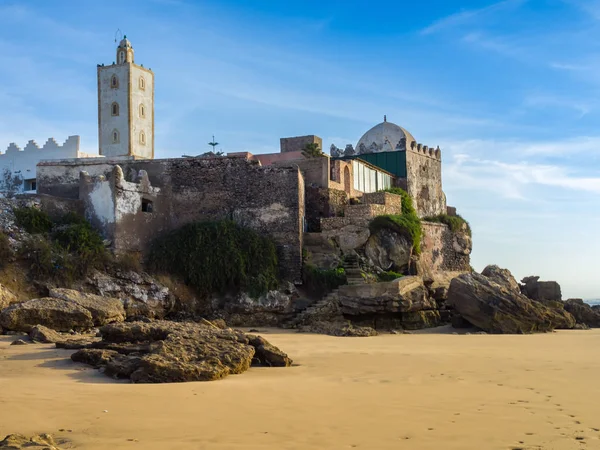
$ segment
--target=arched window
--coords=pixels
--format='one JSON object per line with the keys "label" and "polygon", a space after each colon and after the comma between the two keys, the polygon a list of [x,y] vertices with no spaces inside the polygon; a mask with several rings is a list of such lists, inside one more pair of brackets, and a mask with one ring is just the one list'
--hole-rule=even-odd
{"label": "arched window", "polygon": [[125,61],[125,51],[120,51],[119,54],[118,58],[119,60],[119,64],[123,64]]}
{"label": "arched window", "polygon": [[139,80],[139,87],[141,90],[145,90],[145,81],[143,77],[140,77]]}
{"label": "arched window", "polygon": [[116,75],[112,75],[111,80],[111,88],[113,88],[115,89],[119,87],[119,81]]}
{"label": "arched window", "polygon": [[139,140],[140,144],[145,145],[146,143],[146,136],[144,132],[145,131],[141,131],[139,136]]}
{"label": "arched window", "polygon": [[114,116],[119,116],[119,107],[118,103],[114,102],[113,102],[111,106],[111,115]]}
{"label": "arched window", "polygon": [[119,143],[120,141],[120,135],[118,130],[116,129],[115,128],[112,132],[112,143],[115,144]]}
{"label": "arched window", "polygon": [[140,104],[139,107],[139,114],[140,118],[145,118],[145,108],[143,104]]}

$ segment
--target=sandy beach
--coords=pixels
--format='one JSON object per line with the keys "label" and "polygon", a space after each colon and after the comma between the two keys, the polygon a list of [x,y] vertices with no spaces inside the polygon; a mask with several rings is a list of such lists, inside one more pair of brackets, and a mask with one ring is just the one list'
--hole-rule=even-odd
{"label": "sandy beach", "polygon": [[276,369],[260,368],[216,382],[152,385],[139,385],[113,381],[93,369],[70,362],[69,351],[55,349],[52,345],[8,346],[15,337],[0,337],[0,435],[50,433],[71,440],[70,448],[95,449],[392,449],[491,449],[600,449],[600,331],[563,331],[549,334],[521,336],[495,335],[453,335],[443,331],[405,335],[386,335],[370,338],[339,338],[269,330],[264,335],[295,359],[296,367]]}

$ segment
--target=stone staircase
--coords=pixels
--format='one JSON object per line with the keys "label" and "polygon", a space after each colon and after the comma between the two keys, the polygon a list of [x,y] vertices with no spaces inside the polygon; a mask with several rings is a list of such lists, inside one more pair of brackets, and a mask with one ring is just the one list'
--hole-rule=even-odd
{"label": "stone staircase", "polygon": [[364,284],[364,279],[361,272],[359,265],[358,257],[355,253],[351,253],[344,256],[343,266],[346,274],[348,284],[351,285]]}
{"label": "stone staircase", "polygon": [[328,305],[333,302],[337,302],[338,298],[338,289],[335,289],[320,300],[312,304],[303,310],[297,313],[293,318],[289,320],[284,324],[285,328],[293,328],[301,324],[313,314],[320,309],[324,308]]}

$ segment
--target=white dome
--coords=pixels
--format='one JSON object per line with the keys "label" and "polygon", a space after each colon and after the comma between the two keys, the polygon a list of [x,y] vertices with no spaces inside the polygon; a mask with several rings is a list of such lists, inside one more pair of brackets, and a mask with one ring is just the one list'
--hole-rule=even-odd
{"label": "white dome", "polygon": [[356,148],[357,154],[397,151],[405,150],[411,146],[411,143],[415,141],[414,137],[405,129],[391,122],[384,121],[372,128],[364,134],[358,142]]}
{"label": "white dome", "polygon": [[127,39],[126,34],[120,42],[119,47],[120,48],[132,48],[131,42]]}

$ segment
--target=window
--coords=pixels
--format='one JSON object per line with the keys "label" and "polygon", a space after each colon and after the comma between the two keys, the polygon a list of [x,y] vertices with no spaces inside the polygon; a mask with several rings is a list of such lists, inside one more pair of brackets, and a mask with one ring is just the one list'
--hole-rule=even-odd
{"label": "window", "polygon": [[140,77],[139,80],[139,87],[141,90],[145,90],[145,81],[143,77]]}
{"label": "window", "polygon": [[112,132],[112,143],[115,144],[120,142],[120,136],[118,130],[114,129]]}
{"label": "window", "polygon": [[119,107],[118,103],[114,102],[111,106],[111,115],[114,116],[119,116]]}
{"label": "window", "polygon": [[145,199],[142,199],[142,212],[151,213],[153,212],[153,202],[149,200]]}
{"label": "window", "polygon": [[125,51],[120,51],[118,56],[119,64],[123,64],[125,61]]}
{"label": "window", "polygon": [[24,180],[24,190],[27,191],[35,191],[37,190],[37,186],[36,179],[28,179]]}
{"label": "window", "polygon": [[140,144],[145,145],[146,143],[146,137],[144,131],[141,131],[139,136],[139,140]]}
{"label": "window", "polygon": [[140,118],[145,118],[145,108],[143,104],[140,104],[139,109],[139,114]]}
{"label": "window", "polygon": [[119,83],[118,79],[116,75],[112,75],[111,80],[111,88],[115,89],[119,87]]}

